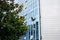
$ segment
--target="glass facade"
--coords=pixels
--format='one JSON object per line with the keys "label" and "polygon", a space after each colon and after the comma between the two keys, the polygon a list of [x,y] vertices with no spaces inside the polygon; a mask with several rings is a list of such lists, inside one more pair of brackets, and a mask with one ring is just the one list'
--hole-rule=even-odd
{"label": "glass facade", "polygon": [[27,31],[25,36],[21,37],[21,39],[19,40],[39,40],[38,28],[39,16],[39,1],[37,0],[24,0],[24,9],[20,14],[20,16],[25,16],[25,22],[28,26],[29,30]]}

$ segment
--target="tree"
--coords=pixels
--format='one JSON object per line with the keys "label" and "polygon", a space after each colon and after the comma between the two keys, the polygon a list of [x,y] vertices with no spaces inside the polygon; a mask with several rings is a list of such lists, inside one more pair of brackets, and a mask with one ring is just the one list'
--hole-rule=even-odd
{"label": "tree", "polygon": [[24,16],[20,16],[19,18],[18,13],[20,13],[22,11],[23,7],[23,5],[20,5],[14,2],[14,0],[0,0],[0,40],[18,40],[19,38],[20,37],[25,34],[28,28],[27,27],[25,23],[23,22],[25,21]]}

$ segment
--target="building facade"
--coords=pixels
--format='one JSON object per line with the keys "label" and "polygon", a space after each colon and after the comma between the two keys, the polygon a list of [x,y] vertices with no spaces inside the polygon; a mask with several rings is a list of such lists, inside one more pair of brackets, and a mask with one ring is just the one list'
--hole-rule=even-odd
{"label": "building facade", "polygon": [[38,28],[39,16],[39,0],[24,0],[24,4],[23,2],[24,6],[24,8],[22,12],[20,14],[21,16],[25,16],[25,22],[28,26],[29,30],[25,33],[27,34],[20,39],[23,40],[39,40],[39,32]]}

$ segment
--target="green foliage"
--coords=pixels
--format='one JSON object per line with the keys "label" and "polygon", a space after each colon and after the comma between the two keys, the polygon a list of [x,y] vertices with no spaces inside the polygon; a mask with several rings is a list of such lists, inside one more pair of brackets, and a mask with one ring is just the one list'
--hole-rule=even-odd
{"label": "green foliage", "polygon": [[[19,5],[19,4],[17,4],[14,2],[14,0],[0,0],[0,40],[18,40],[20,36],[20,37],[25,34],[28,28],[27,27],[26,24],[24,22],[25,20],[23,16],[22,17],[19,17],[18,14],[19,12],[21,12],[23,8],[23,5]],[[10,1],[10,2],[7,1]],[[10,3],[11,2],[11,3]]]}

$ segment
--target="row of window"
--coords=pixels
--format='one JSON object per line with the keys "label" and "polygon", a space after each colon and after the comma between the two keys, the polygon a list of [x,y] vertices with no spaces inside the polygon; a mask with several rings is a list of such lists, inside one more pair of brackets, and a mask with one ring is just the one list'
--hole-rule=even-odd
{"label": "row of window", "polygon": [[[30,8],[28,9],[36,8],[34,7],[38,6],[38,2],[34,0],[31,1],[29,0],[27,4],[25,4],[26,8],[24,9]],[[30,2],[30,3],[29,4],[29,2]]]}
{"label": "row of window", "polygon": [[33,22],[30,20],[32,16],[33,17],[37,19],[38,17],[38,9],[39,11],[38,5],[38,1],[36,0],[26,0],[25,4],[26,8],[25,9],[22,13],[23,14],[21,15],[26,14],[25,19],[26,17],[26,21],[28,25],[29,29],[26,34],[25,37],[27,38],[24,40],[38,40],[39,37],[37,36],[39,36],[38,31],[38,22],[35,21]]}
{"label": "row of window", "polygon": [[27,13],[26,19],[30,19],[31,17],[35,17],[35,19],[37,15],[38,17],[38,9],[36,8],[30,12]]}
{"label": "row of window", "polygon": [[[30,28],[28,32],[29,33],[28,37],[30,38],[33,34],[33,36],[32,40],[38,40],[38,22],[34,23],[36,24],[30,25],[29,24],[29,28]],[[32,29],[35,28],[34,30]]]}

